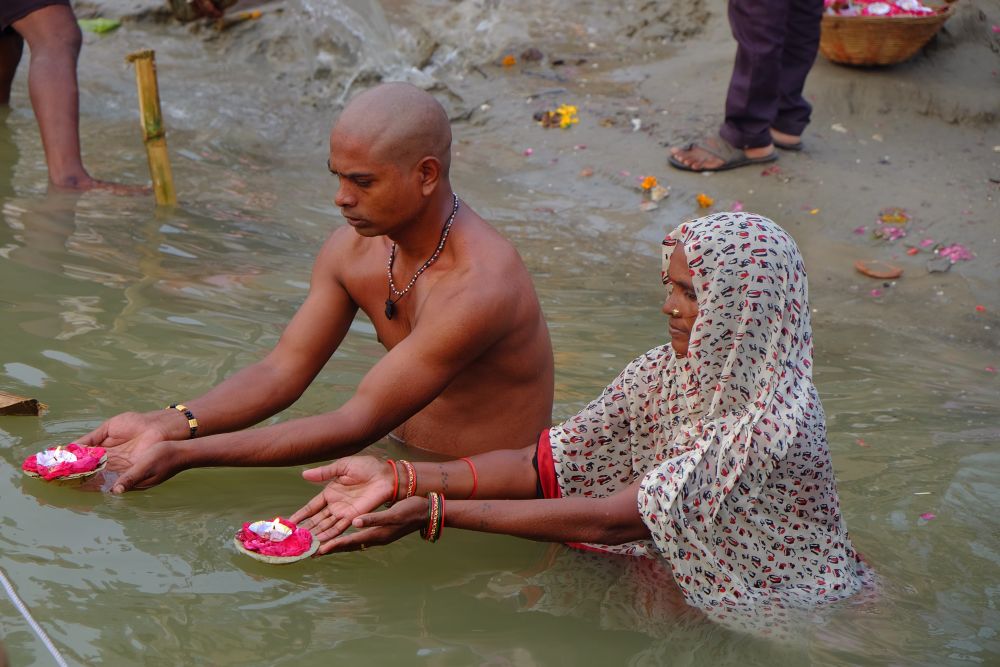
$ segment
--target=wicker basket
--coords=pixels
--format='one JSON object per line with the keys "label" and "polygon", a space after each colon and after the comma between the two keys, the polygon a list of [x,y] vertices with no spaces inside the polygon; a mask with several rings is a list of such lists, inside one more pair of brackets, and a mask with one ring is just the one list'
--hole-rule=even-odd
{"label": "wicker basket", "polygon": [[917,53],[939,30],[944,23],[953,13],[953,4],[934,4],[926,3],[937,10],[935,14],[924,16],[905,16],[883,17],[822,15],[820,51],[828,60],[836,63],[855,65],[888,65],[905,61]]}

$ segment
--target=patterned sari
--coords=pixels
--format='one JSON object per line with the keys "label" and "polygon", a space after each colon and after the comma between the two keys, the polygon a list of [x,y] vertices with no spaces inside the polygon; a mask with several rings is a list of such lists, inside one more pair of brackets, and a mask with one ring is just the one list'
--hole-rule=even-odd
{"label": "patterned sari", "polygon": [[655,348],[631,362],[597,399],[576,415],[542,434],[537,455],[545,497],[610,495],[641,480],[637,507],[653,539],[623,545],[583,545],[613,553],[666,559],[688,603],[705,610],[805,607],[845,598],[860,590],[870,574],[851,544],[841,515],[827,442],[824,413],[812,380],[812,341],[805,271],[797,245],[783,229],[767,218],[741,213],[720,213],[684,223],[670,233],[663,242],[663,282],[672,253],[679,243],[687,256],[699,308],[686,357],[676,357],[670,345]]}

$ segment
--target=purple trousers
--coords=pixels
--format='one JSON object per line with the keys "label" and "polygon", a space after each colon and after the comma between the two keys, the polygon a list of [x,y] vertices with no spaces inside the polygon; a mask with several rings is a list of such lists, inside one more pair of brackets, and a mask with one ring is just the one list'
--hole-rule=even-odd
{"label": "purple trousers", "polygon": [[805,81],[817,55],[824,0],[729,0],[728,12],[731,28],[738,47],[726,101],[725,119],[719,133],[729,144],[742,149],[768,146],[771,142],[770,127],[795,136],[801,135],[809,122],[812,107],[802,96]]}

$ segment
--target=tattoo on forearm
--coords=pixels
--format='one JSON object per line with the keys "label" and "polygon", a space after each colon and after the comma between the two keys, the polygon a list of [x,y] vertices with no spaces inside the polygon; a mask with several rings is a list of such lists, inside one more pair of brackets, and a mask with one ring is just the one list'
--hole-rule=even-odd
{"label": "tattoo on forearm", "polygon": [[481,504],[478,530],[487,530],[489,523],[488,518],[492,508],[491,504],[488,502]]}
{"label": "tattoo on forearm", "polygon": [[438,465],[440,475],[441,473],[441,479],[442,491],[447,497],[449,487],[448,482],[449,475],[444,469],[444,465]]}

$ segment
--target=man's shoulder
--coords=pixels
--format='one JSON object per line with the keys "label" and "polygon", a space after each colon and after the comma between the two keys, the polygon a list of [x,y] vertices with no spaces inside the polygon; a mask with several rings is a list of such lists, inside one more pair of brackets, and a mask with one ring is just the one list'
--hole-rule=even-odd
{"label": "man's shoulder", "polygon": [[513,271],[525,271],[523,262],[514,244],[492,225],[477,215],[456,237],[456,245],[461,258],[470,270],[477,270],[488,273]]}
{"label": "man's shoulder", "polygon": [[333,230],[324,243],[319,253],[319,259],[334,258],[339,262],[352,262],[363,259],[381,243],[381,238],[367,238],[357,233],[349,225],[344,225]]}

